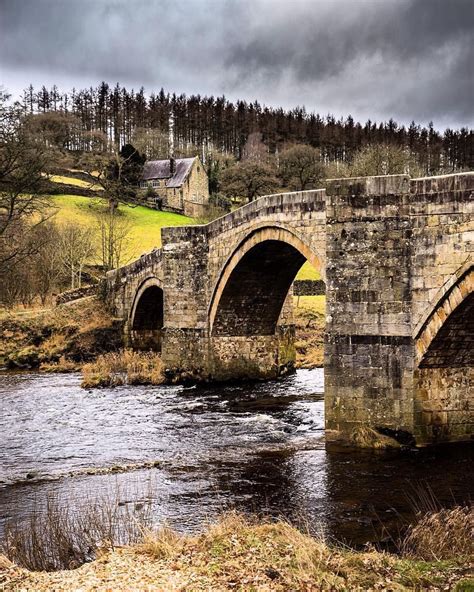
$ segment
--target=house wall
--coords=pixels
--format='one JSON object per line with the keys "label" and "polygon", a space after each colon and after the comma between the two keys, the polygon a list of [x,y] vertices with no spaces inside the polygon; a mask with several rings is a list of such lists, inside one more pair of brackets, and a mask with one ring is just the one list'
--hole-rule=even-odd
{"label": "house wall", "polygon": [[209,194],[208,177],[204,167],[198,158],[196,159],[189,175],[183,186],[184,210],[184,214],[191,217],[196,218],[203,216],[207,205],[209,201]]}

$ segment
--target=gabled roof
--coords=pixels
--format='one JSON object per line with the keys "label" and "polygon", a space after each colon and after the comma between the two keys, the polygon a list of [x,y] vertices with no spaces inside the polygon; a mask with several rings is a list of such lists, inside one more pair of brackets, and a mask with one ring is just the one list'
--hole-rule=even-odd
{"label": "gabled roof", "polygon": [[170,159],[162,160],[147,161],[144,166],[141,179],[145,181],[155,179],[168,179],[165,186],[172,188],[180,187],[184,183],[190,172],[196,157],[191,158],[175,159],[175,172],[173,176],[170,176]]}

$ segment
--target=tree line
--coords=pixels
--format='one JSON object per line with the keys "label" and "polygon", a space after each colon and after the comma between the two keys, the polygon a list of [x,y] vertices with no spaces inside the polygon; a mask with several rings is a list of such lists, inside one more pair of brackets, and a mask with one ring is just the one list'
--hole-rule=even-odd
{"label": "tree line", "polygon": [[[96,261],[104,272],[121,264],[128,231],[120,218],[117,206],[121,201],[131,205],[142,199],[137,189],[145,158],[169,158],[169,119],[173,112],[175,156],[201,156],[208,173],[211,198],[209,218],[219,215],[235,201],[240,204],[264,194],[292,190],[304,190],[323,186],[323,180],[332,177],[401,174],[416,176],[473,169],[473,131],[465,128],[438,133],[431,125],[425,128],[412,124],[407,128],[394,122],[358,124],[350,117],[336,121],[331,115],[323,118],[299,108],[289,111],[264,107],[240,101],[233,103],[221,98],[164,94],[146,96],[142,88],[138,93],[103,83],[97,88],[61,94],[56,89],[35,91],[31,85],[24,93],[21,100],[12,103],[8,94],[0,89],[0,303],[11,306],[18,302],[27,304],[36,299],[44,301],[52,291],[80,285],[85,262]],[[56,223],[48,194],[53,186],[48,176],[59,168],[79,173],[102,190],[95,230]]]}
{"label": "tree line", "polygon": [[[212,155],[218,153],[231,156],[239,162],[244,156],[250,135],[258,133],[269,155],[276,155],[288,145],[305,144],[317,149],[324,164],[349,165],[360,150],[369,145],[389,145],[404,149],[415,159],[424,175],[474,169],[474,132],[466,127],[459,129],[447,129],[442,133],[435,129],[431,122],[426,128],[413,122],[408,126],[400,125],[392,119],[386,122],[377,123],[369,120],[363,124],[355,121],[351,116],[337,119],[332,115],[323,116],[307,112],[303,106],[288,110],[263,106],[257,102],[230,101],[223,96],[179,95],[167,93],[162,89],[157,93],[146,94],[143,87],[136,92],[116,84],[113,88],[104,81],[96,87],[61,93],[56,86],[36,90],[30,85],[23,93],[18,105],[24,114],[48,114],[58,122],[58,131],[65,149],[76,151],[106,150],[112,144],[119,148],[125,144],[132,144],[148,158],[166,158],[168,154],[169,119],[171,111],[174,116],[174,141],[177,154],[200,156],[204,163],[212,162]],[[92,134],[100,132],[100,139]]]}

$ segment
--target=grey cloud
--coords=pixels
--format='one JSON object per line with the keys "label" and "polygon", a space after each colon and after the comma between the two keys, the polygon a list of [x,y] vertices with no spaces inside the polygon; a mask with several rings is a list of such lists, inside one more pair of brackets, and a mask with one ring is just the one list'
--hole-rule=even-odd
{"label": "grey cloud", "polygon": [[25,72],[24,87],[29,83],[28,72],[63,86],[64,80],[88,80],[94,85],[103,79],[135,87],[144,85],[149,92],[163,86],[169,91],[217,94],[224,92],[234,98],[255,99],[287,107],[305,102],[307,109],[344,115],[350,113],[357,118],[387,119],[392,116],[408,121],[412,119],[455,125],[471,124],[474,119],[472,70],[474,17],[472,0],[168,0],[0,0],[0,65],[3,83],[8,87],[8,77],[19,79]]}

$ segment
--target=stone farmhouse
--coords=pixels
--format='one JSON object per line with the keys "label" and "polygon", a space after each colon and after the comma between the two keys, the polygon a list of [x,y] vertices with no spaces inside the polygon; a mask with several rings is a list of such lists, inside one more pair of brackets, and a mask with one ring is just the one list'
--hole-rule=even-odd
{"label": "stone farmhouse", "polygon": [[[190,158],[173,158],[162,160],[147,161],[144,166],[140,183],[140,187],[143,191],[143,197],[149,206],[179,213],[195,218],[203,215],[205,208],[209,201],[209,190],[207,174],[198,156]],[[151,193],[148,188],[153,189]]]}

